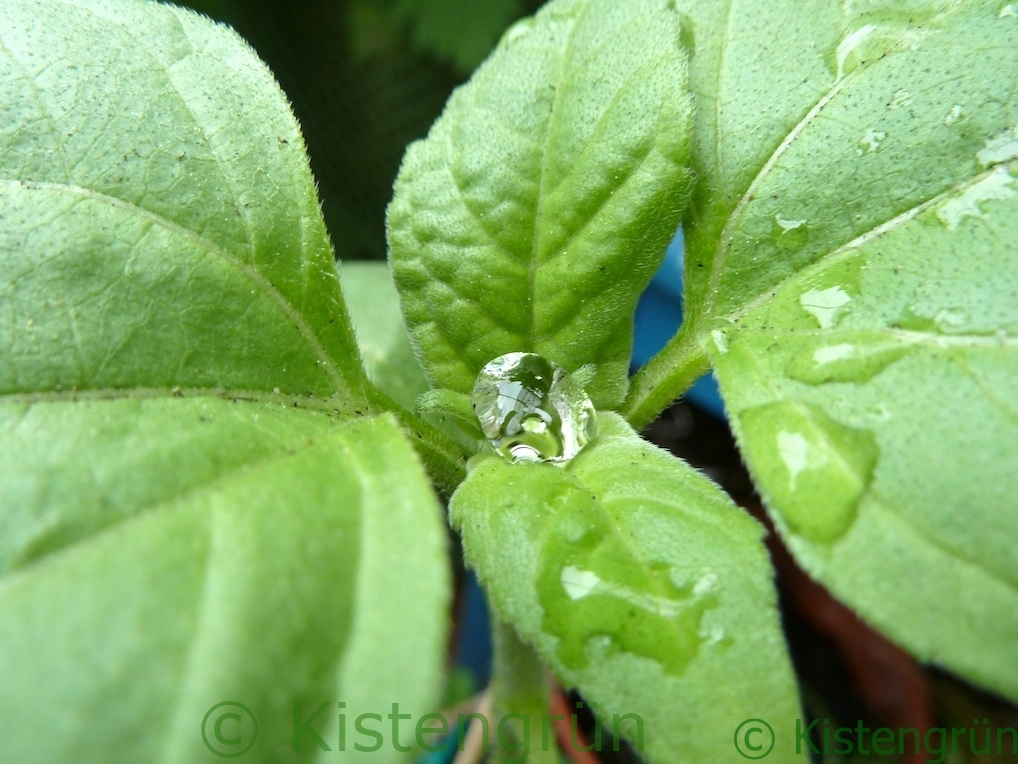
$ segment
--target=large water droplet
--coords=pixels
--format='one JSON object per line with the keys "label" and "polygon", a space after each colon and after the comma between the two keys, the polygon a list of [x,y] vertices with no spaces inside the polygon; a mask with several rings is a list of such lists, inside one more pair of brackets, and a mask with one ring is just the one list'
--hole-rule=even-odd
{"label": "large water droplet", "polygon": [[534,353],[515,352],[498,357],[486,364],[477,377],[472,394],[473,408],[483,431],[495,450],[510,462],[564,462],[573,458],[596,433],[596,412],[581,384],[558,365]]}
{"label": "large water droplet", "polygon": [[[665,674],[677,675],[683,672],[712,634],[704,630],[703,616],[718,607],[721,589],[717,574],[713,570],[679,571],[664,563],[649,561],[638,556],[610,516],[587,499],[579,501],[580,492],[572,488],[557,505],[553,519],[547,526],[536,590],[544,613],[541,629],[559,639],[556,651],[561,662],[573,669],[581,669],[619,653],[629,653],[658,663]],[[578,539],[572,531],[574,518],[583,522],[588,531]]]}

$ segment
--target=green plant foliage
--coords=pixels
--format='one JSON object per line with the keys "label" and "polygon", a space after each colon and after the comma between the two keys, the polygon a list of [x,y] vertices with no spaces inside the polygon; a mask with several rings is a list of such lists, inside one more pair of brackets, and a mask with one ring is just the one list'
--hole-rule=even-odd
{"label": "green plant foliage", "polygon": [[[5,688],[0,708],[5,754],[21,762],[214,761],[199,736],[206,709],[226,699],[244,702],[259,721],[259,738],[247,761],[308,761],[315,744],[307,738],[303,754],[293,748],[293,703],[315,708],[322,700],[346,700],[351,713],[388,708],[396,697],[405,711],[421,715],[436,703],[445,633],[441,612],[448,597],[439,511],[413,454],[388,416],[339,427],[326,415],[222,399],[116,398],[0,405],[0,484],[5,485],[0,590],[0,664]],[[318,728],[323,738],[334,743],[337,737],[324,722]],[[387,627],[398,620],[409,632]]]}
{"label": "green plant foliage", "polygon": [[343,292],[368,378],[405,408],[412,410],[419,395],[428,390],[428,384],[416,359],[399,311],[398,296],[389,270],[383,262],[344,262],[341,268]]}
{"label": "green plant foliage", "polygon": [[[390,415],[366,417],[369,392],[345,311],[299,130],[270,74],[238,37],[195,14],[155,3],[10,1],[0,8],[0,281],[0,673],[4,676],[0,721],[5,756],[22,761],[217,761],[201,742],[202,717],[215,702],[245,702],[259,720],[259,741],[249,760],[308,761],[314,749],[293,747],[294,702],[346,701],[352,713],[388,708],[394,698],[411,714],[432,710],[440,694],[448,584],[440,511],[416,457]],[[405,760],[387,747],[387,760]]]}
{"label": "green plant foliage", "polygon": [[[589,701],[596,703],[608,729],[614,714],[636,713],[644,720],[644,749],[651,760],[666,761],[678,750],[691,761],[713,760],[719,750],[730,750],[732,733],[739,720],[761,716],[789,730],[800,715],[795,684],[779,628],[770,565],[761,541],[762,529],[707,479],[682,462],[640,439],[619,416],[608,413],[601,416],[599,437],[564,468],[547,465],[511,465],[495,455],[481,454],[471,461],[468,476],[450,502],[451,521],[461,531],[468,563],[477,570],[500,618],[512,624],[537,649],[564,682],[579,687]],[[788,739],[771,754],[775,761],[794,760],[793,748]],[[622,727],[629,737],[636,735],[632,727]]]}
{"label": "green plant foliage", "polygon": [[193,14],[141,4],[12,2],[4,5],[2,77],[6,90],[0,170],[4,224],[0,232],[0,251],[18,253],[2,262],[8,309],[0,326],[0,343],[11,350],[0,359],[0,390],[6,392],[139,386],[273,390],[296,393],[359,395],[362,377],[297,125],[267,70],[239,39]]}
{"label": "green plant foliage", "polygon": [[412,38],[420,49],[450,62],[460,71],[468,74],[486,57],[510,22],[521,15],[521,0],[488,0],[482,3],[471,0],[395,0],[391,11],[395,19],[409,26]]}
{"label": "green plant foliage", "polygon": [[690,177],[686,165],[690,114],[677,16],[664,1],[642,0],[622,4],[600,0],[558,1],[508,31],[494,54],[452,98],[427,139],[409,147],[388,214],[391,261],[405,317],[433,384],[467,393],[482,365],[507,351],[536,351],[571,371],[591,361],[598,372],[588,391],[597,406],[618,406],[626,391],[635,301],[659,263],[681,211]]}
{"label": "green plant foliage", "polygon": [[853,13],[842,2],[779,2],[769,5],[766,22],[731,3],[686,3],[694,45],[689,78],[699,97],[692,160],[700,178],[687,224],[687,274],[692,314],[715,367],[740,447],[779,528],[799,562],[860,614],[923,659],[932,659],[996,691],[1018,698],[1018,568],[1011,544],[1017,533],[1015,464],[1018,460],[1018,301],[1018,181],[1015,84],[1018,80],[1018,21],[1011,6],[996,2],[855,3]]}

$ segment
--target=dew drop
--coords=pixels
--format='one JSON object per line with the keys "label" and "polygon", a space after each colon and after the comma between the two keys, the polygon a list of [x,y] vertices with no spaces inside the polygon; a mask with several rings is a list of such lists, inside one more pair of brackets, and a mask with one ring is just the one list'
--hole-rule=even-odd
{"label": "dew drop", "polygon": [[859,502],[868,490],[880,453],[872,430],[851,427],[835,420],[817,406],[789,401],[777,401],[747,409],[740,415],[747,445],[747,455],[762,483],[770,504],[786,521],[791,531],[819,543],[831,543],[848,531],[855,519]]}
{"label": "dew drop", "polygon": [[837,69],[836,76],[839,80],[857,67],[860,62],[858,55],[851,57],[856,60],[850,61],[850,56],[856,52],[866,38],[877,29],[874,24],[867,24],[855,30],[846,36],[839,44],[836,51]]}
{"label": "dew drop", "polygon": [[944,119],[944,125],[951,126],[961,118],[963,113],[963,106],[959,104],[954,104]]}
{"label": "dew drop", "polygon": [[819,385],[831,383],[865,383],[910,352],[915,346],[895,339],[889,339],[883,332],[859,332],[840,336],[841,342],[816,346],[810,345],[792,355],[784,371],[792,378],[810,385]]}
{"label": "dew drop", "polygon": [[472,405],[482,430],[494,449],[510,462],[565,462],[573,458],[596,435],[596,415],[593,405],[580,384],[558,365],[534,353],[513,352],[493,359],[479,373],[472,392]]}
{"label": "dew drop", "polygon": [[800,295],[800,303],[803,308],[814,316],[822,329],[830,328],[834,325],[837,312],[851,301],[851,297],[839,285],[822,290],[812,289]]}
{"label": "dew drop", "polygon": [[1015,127],[985,142],[985,147],[977,153],[977,159],[982,167],[986,168],[997,164],[1001,164],[1018,158],[1018,127]]}
{"label": "dew drop", "polygon": [[713,329],[711,332],[711,337],[718,352],[724,354],[728,352],[728,347],[727,338],[724,332],[719,329]]}
{"label": "dew drop", "polygon": [[937,211],[937,216],[948,229],[954,232],[965,217],[986,218],[986,214],[981,205],[990,200],[1008,200],[1018,195],[1012,185],[1014,179],[1003,166],[997,166],[993,171],[958,195],[942,204]]}
{"label": "dew drop", "polygon": [[809,230],[805,219],[786,218],[779,214],[774,217],[773,235],[775,245],[782,249],[789,250],[801,249],[807,243],[809,236]]}
{"label": "dew drop", "polygon": [[506,45],[511,44],[529,33],[533,24],[532,20],[528,19],[524,19],[511,26],[505,34],[504,40]]}
{"label": "dew drop", "polygon": [[[566,502],[556,508],[546,528],[536,588],[543,613],[542,630],[558,639],[556,650],[559,660],[576,671],[624,652],[657,663],[665,674],[680,675],[695,657],[706,638],[702,633],[704,615],[718,607],[721,589],[716,573],[708,569],[692,571],[687,567],[680,573],[667,563],[650,561],[634,554],[631,543],[607,513],[593,509],[589,499]],[[583,537],[576,541],[567,530],[576,518],[589,528]],[[580,497],[579,488],[567,491],[571,496]]]}
{"label": "dew drop", "polygon": [[997,17],[1001,19],[1008,18],[1018,18],[1018,6],[1013,3],[1007,3],[1000,11]]}
{"label": "dew drop", "polygon": [[887,137],[887,132],[879,131],[869,128],[859,142],[860,147],[857,151],[860,155],[877,151],[882,141]]}
{"label": "dew drop", "polygon": [[912,99],[912,95],[909,91],[902,89],[894,93],[891,100],[887,105],[887,109],[896,109],[908,107],[910,104]]}

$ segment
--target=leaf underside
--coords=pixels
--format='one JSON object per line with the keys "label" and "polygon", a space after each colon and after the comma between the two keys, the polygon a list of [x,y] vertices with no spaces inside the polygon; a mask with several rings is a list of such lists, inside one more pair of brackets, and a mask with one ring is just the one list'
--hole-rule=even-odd
{"label": "leaf underside", "polygon": [[[452,520],[462,535],[467,559],[485,585],[498,614],[538,649],[564,684],[575,686],[597,707],[608,730],[615,715],[637,714],[643,722],[643,750],[651,761],[668,761],[679,751],[690,761],[707,761],[731,751],[733,729],[740,719],[762,717],[789,730],[800,715],[796,687],[777,616],[770,563],[761,541],[762,529],[705,477],[677,459],[641,440],[618,415],[607,413],[600,416],[601,434],[564,468],[547,465],[512,465],[491,454],[473,458],[468,476],[449,504]],[[771,755],[781,762],[797,758],[787,738]],[[639,730],[623,722],[625,736],[636,742]]]}
{"label": "leaf underside", "polygon": [[[448,592],[444,527],[421,466],[393,419],[367,416],[365,383],[297,123],[269,72],[237,35],[192,13],[156,3],[10,0],[0,12],[0,267],[0,674],[0,724],[5,753],[19,761],[219,761],[201,742],[202,718],[213,704],[231,700],[247,704],[259,721],[258,745],[245,757],[261,761],[309,761],[316,746],[293,747],[294,703],[347,702],[351,711],[387,709],[394,698],[416,715],[434,709],[441,680]],[[383,760],[407,759],[389,747]]]}
{"label": "leaf underside", "polygon": [[1009,542],[1018,533],[1018,385],[1018,123],[1018,19],[1012,6],[998,2],[819,2],[777,2],[767,8],[767,21],[735,1],[715,4],[684,3],[694,33],[689,80],[698,100],[692,162],[700,177],[686,225],[689,309],[713,362],[740,447],[780,531],[800,563],[861,615],[922,659],[933,660],[1011,698],[1018,697],[1018,563]]}

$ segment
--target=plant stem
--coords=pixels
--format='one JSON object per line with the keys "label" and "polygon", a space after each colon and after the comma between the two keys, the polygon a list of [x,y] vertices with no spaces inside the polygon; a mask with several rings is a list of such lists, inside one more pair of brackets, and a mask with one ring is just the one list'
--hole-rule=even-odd
{"label": "plant stem", "polygon": [[494,674],[492,679],[494,716],[498,721],[497,734],[492,735],[498,746],[494,760],[502,764],[557,764],[560,760],[556,738],[549,722],[549,684],[542,661],[531,647],[520,640],[512,626],[502,622],[493,615]]}
{"label": "plant stem", "polygon": [[659,353],[650,360],[633,378],[628,396],[624,404],[622,413],[636,430],[640,430],[651,422],[669,405],[686,391],[697,378],[710,369],[709,360],[697,341],[698,333],[692,321],[686,321],[678,332]]}
{"label": "plant stem", "polygon": [[437,488],[450,495],[466,477],[465,456],[464,449],[451,438],[437,428],[406,410],[385,393],[368,381],[367,386],[368,400],[373,409],[390,411],[396,416],[424,464],[431,479]]}

